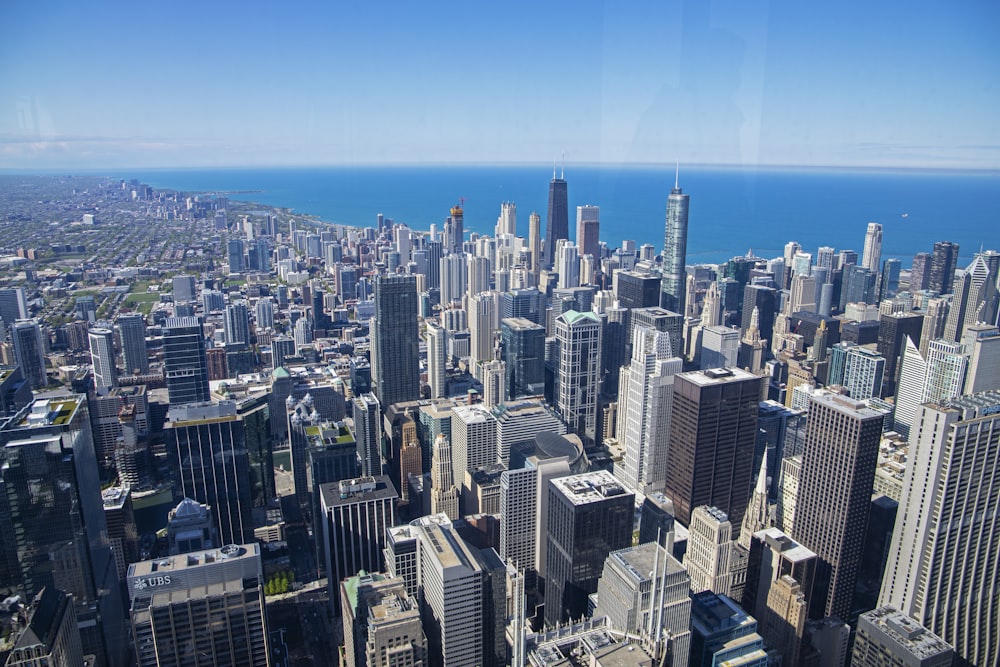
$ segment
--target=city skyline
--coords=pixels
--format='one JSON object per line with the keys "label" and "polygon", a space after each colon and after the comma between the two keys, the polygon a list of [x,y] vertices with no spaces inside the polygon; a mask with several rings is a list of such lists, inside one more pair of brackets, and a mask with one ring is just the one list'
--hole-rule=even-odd
{"label": "city skyline", "polygon": [[226,4],[177,6],[167,12],[120,3],[101,7],[5,5],[0,18],[0,163],[2,169],[466,163],[540,163],[565,158],[576,164],[705,164],[999,168],[1000,132],[992,118],[1000,98],[1000,49],[993,38],[1000,8],[981,1],[950,10],[926,2],[828,9],[764,0],[738,5],[687,2],[573,7],[421,5],[322,6],[309,3],[289,12],[254,12]]}

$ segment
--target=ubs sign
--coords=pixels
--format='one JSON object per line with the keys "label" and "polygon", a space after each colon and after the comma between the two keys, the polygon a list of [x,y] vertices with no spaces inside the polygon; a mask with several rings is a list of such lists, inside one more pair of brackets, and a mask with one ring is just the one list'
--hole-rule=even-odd
{"label": "ubs sign", "polygon": [[169,585],[171,582],[171,575],[163,575],[159,576],[141,577],[134,579],[132,587],[136,590],[144,590],[161,586]]}

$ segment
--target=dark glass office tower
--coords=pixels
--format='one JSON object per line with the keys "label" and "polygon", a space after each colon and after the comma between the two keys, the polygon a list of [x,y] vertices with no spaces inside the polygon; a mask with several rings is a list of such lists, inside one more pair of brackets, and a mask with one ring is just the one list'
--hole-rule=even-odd
{"label": "dark glass office tower", "polygon": [[130,375],[134,372],[148,373],[149,365],[145,339],[145,317],[141,314],[127,314],[118,316],[117,322],[121,343],[125,375]]}
{"label": "dark glass office tower", "polygon": [[233,401],[222,401],[218,403],[185,404],[171,407],[164,427],[178,494],[210,506],[223,544],[245,544],[254,541],[252,515],[253,499],[251,494],[249,453],[246,446],[244,424]]}
{"label": "dark glass office tower", "polygon": [[123,665],[126,641],[124,615],[116,566],[109,542],[86,395],[68,395],[35,400],[21,416],[0,425],[0,580],[28,602],[44,588],[61,590],[72,594],[85,653],[98,654],[100,664]]}
{"label": "dark glass office tower", "polygon": [[549,191],[546,229],[542,262],[544,267],[551,269],[554,263],[557,240],[568,239],[568,192],[567,183],[562,177],[556,178],[553,171],[553,178],[550,183]]}
{"label": "dark glass office tower", "polygon": [[936,242],[933,247],[928,288],[941,294],[948,294],[952,292],[959,250],[959,245],[951,242]]}
{"label": "dark glass office tower", "polygon": [[501,337],[503,348],[503,358],[506,364],[506,391],[505,398],[540,395],[544,393],[545,328],[525,318],[512,317],[501,320]]}
{"label": "dark glass office tower", "polygon": [[686,282],[686,273],[685,268],[688,225],[689,195],[683,194],[675,179],[675,185],[668,197],[666,214],[662,272],[660,307],[683,314],[685,310]]}
{"label": "dark glass office tower", "polygon": [[397,402],[417,400],[420,396],[418,333],[417,315],[418,305],[415,276],[411,275],[376,276],[375,287],[375,315],[371,323],[373,381],[376,395],[383,409]]}
{"label": "dark glass office tower", "polygon": [[208,368],[203,327],[201,321],[196,317],[173,317],[167,319],[163,331],[163,358],[164,370],[170,405],[177,405],[193,402],[202,402],[210,400],[208,377]]}
{"label": "dark glass office tower", "polygon": [[547,492],[548,497],[545,602],[545,623],[550,626],[586,615],[588,595],[596,592],[606,557],[612,552],[629,547],[631,543],[634,508],[634,494],[626,491],[612,475],[605,470],[549,480]]}
{"label": "dark glass office tower", "polygon": [[832,394],[822,394],[811,399],[792,537],[816,553],[819,559],[814,590],[810,601],[810,617],[817,618],[834,615],[848,621],[852,610],[851,604],[864,546],[884,414],[846,397]]}
{"label": "dark glass office tower", "polygon": [[752,467],[757,430],[757,420],[762,378],[740,369],[712,369],[675,375],[669,439],[669,461],[664,494],[673,501],[678,521],[687,527],[694,507],[711,504],[726,513],[733,525],[741,525],[751,493]]}

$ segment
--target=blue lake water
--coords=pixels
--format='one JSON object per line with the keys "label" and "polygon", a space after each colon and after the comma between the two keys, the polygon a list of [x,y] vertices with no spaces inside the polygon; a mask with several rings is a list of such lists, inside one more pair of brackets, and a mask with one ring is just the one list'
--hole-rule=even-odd
{"label": "blue lake water", "polygon": [[[809,253],[824,245],[861,252],[867,223],[874,220],[884,225],[883,257],[899,257],[907,269],[914,253],[931,250],[934,241],[954,241],[961,245],[960,267],[981,247],[1000,249],[1000,172],[897,170],[843,170],[695,167],[680,169],[680,186],[690,198],[688,263],[719,262],[752,249],[760,257],[780,256],[786,241],[798,241]],[[416,229],[427,229],[434,222],[440,228],[451,206],[464,199],[466,231],[492,234],[503,201],[516,202],[519,234],[526,235],[530,211],[539,211],[544,229],[551,166],[428,166],[424,167],[352,167],[167,170],[132,170],[114,176],[137,178],[153,186],[188,191],[256,191],[231,196],[310,214],[326,221],[352,225],[374,226],[378,213]],[[624,238],[654,245],[658,253],[662,246],[666,198],[674,182],[674,169],[649,167],[571,166],[565,170],[571,210],[571,237],[575,235],[574,212],[577,205],[591,204],[601,206],[601,239],[616,248]]]}

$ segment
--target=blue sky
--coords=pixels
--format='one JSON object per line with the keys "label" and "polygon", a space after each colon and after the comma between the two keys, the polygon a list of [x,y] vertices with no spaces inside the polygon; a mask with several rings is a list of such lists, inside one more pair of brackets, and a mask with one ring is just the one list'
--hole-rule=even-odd
{"label": "blue sky", "polygon": [[48,2],[5,0],[0,3],[0,169],[418,163],[545,163],[565,152],[567,163],[693,163],[1000,168],[1000,2],[812,2],[782,0],[563,2],[243,2]]}

